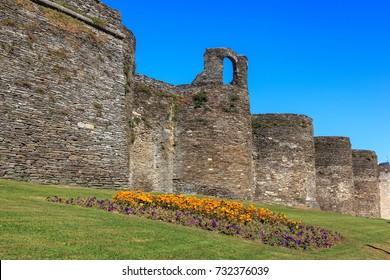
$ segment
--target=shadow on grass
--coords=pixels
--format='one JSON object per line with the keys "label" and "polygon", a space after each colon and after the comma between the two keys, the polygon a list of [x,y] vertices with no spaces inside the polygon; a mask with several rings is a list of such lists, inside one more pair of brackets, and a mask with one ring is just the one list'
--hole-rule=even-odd
{"label": "shadow on grass", "polygon": [[365,245],[373,249],[384,252],[385,253],[390,255],[390,252],[385,250],[378,247],[372,246],[374,245],[367,244]]}

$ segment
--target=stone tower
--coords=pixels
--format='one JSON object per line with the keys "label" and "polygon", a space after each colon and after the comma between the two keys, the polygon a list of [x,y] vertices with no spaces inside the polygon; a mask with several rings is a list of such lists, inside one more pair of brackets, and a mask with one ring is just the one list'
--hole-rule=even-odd
{"label": "stone tower", "polygon": [[7,178],[57,184],[74,184],[86,186],[128,186],[127,107],[128,94],[132,86],[131,80],[134,70],[135,36],[122,25],[120,13],[97,1],[83,1],[79,0],[63,1],[59,4],[53,1],[4,0],[0,2],[0,58],[0,176]]}
{"label": "stone tower", "polygon": [[366,217],[380,217],[380,196],[378,174],[378,165],[376,153],[374,151],[362,150],[352,150],[354,185],[354,211],[357,216]]}
{"label": "stone tower", "polygon": [[[251,198],[253,191],[252,146],[252,140],[249,101],[247,82],[247,58],[236,54],[233,50],[225,48],[206,49],[204,57],[204,71],[198,75],[191,85],[180,86],[180,90],[184,99],[178,111],[177,122],[177,139],[174,175],[174,186],[175,192],[184,193],[199,193],[223,197],[242,198]],[[224,58],[231,59],[233,66],[233,79],[231,84],[224,84],[222,76]]]}
{"label": "stone tower", "polygon": [[254,156],[256,176],[256,182],[255,199],[260,201],[290,205],[305,205],[317,208],[316,199],[314,141],[312,119],[304,115],[286,114],[262,114],[260,115],[252,115],[252,124],[254,143]]}
{"label": "stone tower", "polygon": [[316,186],[317,200],[322,210],[346,214],[354,214],[353,207],[353,180],[352,157],[352,153],[350,139],[346,137],[315,137],[315,152],[316,160],[315,164],[316,168]]}

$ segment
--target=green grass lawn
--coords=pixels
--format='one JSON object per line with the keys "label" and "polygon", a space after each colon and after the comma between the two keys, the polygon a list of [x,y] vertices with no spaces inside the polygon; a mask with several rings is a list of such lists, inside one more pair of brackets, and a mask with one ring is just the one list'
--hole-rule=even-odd
{"label": "green grass lawn", "polygon": [[77,197],[95,196],[99,198],[109,198],[116,192],[112,190],[96,189],[41,185],[0,179],[0,259],[89,259],[96,260],[119,259],[146,259],[150,260],[165,259],[219,259],[333,259],[390,259],[390,221],[381,219],[369,219],[283,206],[254,204],[258,207],[266,207],[274,211],[283,212],[291,219],[301,220],[305,223],[337,231],[345,237],[344,242],[330,249],[312,250],[304,251],[263,245],[255,241],[221,235],[213,232],[129,216],[107,212],[100,210],[53,203],[45,201],[46,196]]}

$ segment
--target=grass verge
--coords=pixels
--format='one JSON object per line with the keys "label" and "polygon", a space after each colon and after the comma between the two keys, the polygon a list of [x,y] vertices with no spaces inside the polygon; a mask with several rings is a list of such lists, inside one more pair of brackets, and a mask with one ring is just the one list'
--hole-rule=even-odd
{"label": "grass verge", "polygon": [[129,216],[111,213],[100,210],[53,203],[45,201],[45,197],[55,195],[63,197],[82,197],[95,196],[99,198],[110,198],[116,191],[110,190],[41,185],[0,179],[0,259],[89,259],[93,260],[122,259],[147,259],[151,260],[164,259],[175,259],[179,260],[192,259],[278,259],[390,259],[390,221],[381,219],[371,219],[354,217],[305,209],[273,205],[254,204],[258,207],[267,207],[274,211],[286,213],[288,218],[301,220],[305,223],[322,227],[341,233],[345,238],[343,243],[328,249],[302,251],[265,245],[255,241],[220,235],[212,232]]}

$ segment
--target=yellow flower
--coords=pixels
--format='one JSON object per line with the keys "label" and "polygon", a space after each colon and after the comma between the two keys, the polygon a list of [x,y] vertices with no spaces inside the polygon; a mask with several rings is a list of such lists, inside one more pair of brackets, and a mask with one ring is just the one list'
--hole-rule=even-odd
{"label": "yellow flower", "polygon": [[123,201],[133,206],[139,205],[141,207],[145,205],[164,207],[172,209],[179,209],[185,211],[190,211],[202,215],[208,215],[212,214],[215,217],[222,219],[226,219],[230,222],[248,223],[255,220],[270,223],[283,223],[292,225],[296,225],[302,223],[287,219],[285,213],[276,213],[269,210],[270,209],[256,208],[253,204],[246,207],[241,203],[237,202],[233,202],[208,198],[203,199],[184,195],[166,194],[158,195],[154,195],[137,190],[136,192],[132,191],[124,191],[116,193],[113,197],[114,201],[118,202]]}

